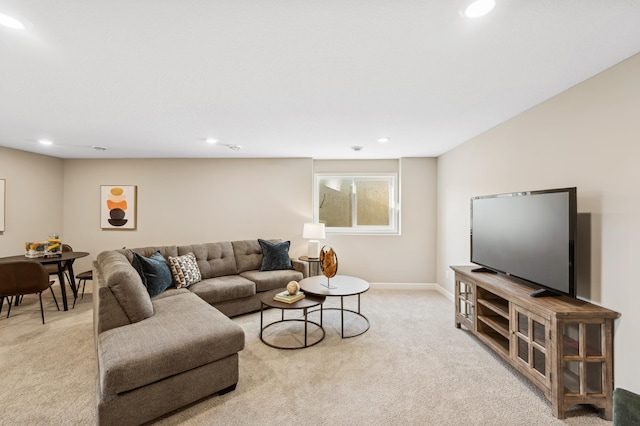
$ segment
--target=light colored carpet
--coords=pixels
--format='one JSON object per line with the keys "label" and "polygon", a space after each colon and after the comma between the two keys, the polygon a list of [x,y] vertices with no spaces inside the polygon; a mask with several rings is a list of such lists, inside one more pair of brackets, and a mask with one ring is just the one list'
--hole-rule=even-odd
{"label": "light colored carpet", "polygon": [[[160,425],[241,425],[262,424],[334,425],[351,424],[383,425],[607,425],[591,407],[578,407],[563,421],[553,418],[549,404],[540,392],[468,333],[454,327],[452,303],[438,293],[431,291],[400,291],[372,289],[362,296],[362,310],[370,319],[371,329],[361,336],[350,339],[339,338],[339,312],[325,312],[326,338],[317,345],[303,350],[286,351],[270,348],[259,340],[259,313],[233,319],[246,330],[246,347],[240,354],[240,380],[236,390],[224,396],[208,398],[154,422]],[[37,296],[25,297],[24,304],[14,309],[10,318],[6,320],[6,303],[0,318],[0,425],[87,425],[95,423],[95,358],[93,349],[91,291],[88,284],[86,297],[68,312],[56,312],[50,293],[44,296],[47,325],[41,325]],[[275,327],[269,337],[285,345],[290,330]],[[347,332],[363,325],[360,319],[347,322]],[[269,320],[279,319],[279,311],[271,310],[266,313]],[[327,303],[334,307],[339,299],[329,299]],[[348,307],[355,308],[355,298],[350,298]]]}

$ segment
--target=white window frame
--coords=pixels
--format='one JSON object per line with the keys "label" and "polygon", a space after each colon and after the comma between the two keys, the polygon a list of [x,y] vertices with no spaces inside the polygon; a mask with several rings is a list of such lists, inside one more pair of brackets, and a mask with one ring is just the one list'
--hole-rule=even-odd
{"label": "white window frame", "polygon": [[319,214],[320,202],[319,198],[320,194],[320,181],[329,178],[363,180],[388,180],[390,183],[389,206],[389,225],[383,226],[361,226],[357,225],[357,210],[356,193],[354,189],[352,193],[354,208],[352,212],[354,226],[348,227],[325,227],[326,234],[381,234],[400,235],[400,205],[398,175],[397,173],[314,173],[314,187],[313,191],[314,209],[314,222],[318,223],[320,220]]}

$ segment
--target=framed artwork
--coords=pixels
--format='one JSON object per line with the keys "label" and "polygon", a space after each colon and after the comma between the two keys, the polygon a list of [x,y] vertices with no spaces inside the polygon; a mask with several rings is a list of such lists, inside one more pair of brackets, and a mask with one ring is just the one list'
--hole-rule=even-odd
{"label": "framed artwork", "polygon": [[136,230],[137,198],[137,186],[133,185],[101,185],[100,210],[100,217],[101,229],[118,230]]}
{"label": "framed artwork", "polygon": [[0,179],[0,232],[4,232],[5,230],[5,192],[6,180],[4,179]]}

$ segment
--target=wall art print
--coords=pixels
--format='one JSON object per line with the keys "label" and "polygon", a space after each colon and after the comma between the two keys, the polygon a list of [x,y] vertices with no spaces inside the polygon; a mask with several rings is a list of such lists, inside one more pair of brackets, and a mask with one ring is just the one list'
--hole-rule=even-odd
{"label": "wall art print", "polygon": [[0,232],[4,232],[5,230],[5,192],[6,180],[4,179],[0,179]]}
{"label": "wall art print", "polygon": [[137,190],[137,186],[133,185],[101,185],[101,192],[100,210],[101,220],[101,228],[113,230],[136,230]]}

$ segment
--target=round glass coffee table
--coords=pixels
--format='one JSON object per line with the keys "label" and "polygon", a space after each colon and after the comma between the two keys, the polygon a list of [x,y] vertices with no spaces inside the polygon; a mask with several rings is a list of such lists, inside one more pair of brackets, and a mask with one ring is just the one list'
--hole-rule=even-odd
{"label": "round glass coffee table", "polygon": [[[341,338],[347,338],[355,337],[364,333],[371,327],[368,318],[360,312],[360,295],[369,290],[370,286],[368,282],[362,279],[355,277],[343,275],[337,275],[330,279],[323,275],[319,275],[306,278],[299,282],[301,290],[306,294],[327,297],[339,296],[341,300],[340,308],[324,308],[320,304],[320,321],[322,324],[322,316],[323,310],[339,310],[341,313]],[[366,321],[366,325],[363,330],[355,334],[345,336],[344,323],[344,318],[345,312],[356,315],[362,318]],[[357,311],[344,308],[344,298],[349,296],[357,296]]]}
{"label": "round glass coffee table", "polygon": [[[324,296],[305,294],[306,297],[293,303],[287,303],[274,300],[275,295],[286,289],[276,289],[264,293],[261,297],[260,322],[260,338],[262,342],[271,347],[279,349],[300,349],[314,346],[323,340],[325,336],[325,332],[322,326],[322,317],[319,324],[313,321],[307,320],[308,308],[321,307],[325,300]],[[264,337],[264,331],[269,328],[278,324],[287,322],[304,322],[304,344],[299,346],[283,346],[268,342]],[[263,315],[265,306],[281,310],[281,319],[266,325],[264,323]],[[315,326],[321,331],[321,337],[312,343],[308,344],[308,327],[309,323]],[[304,313],[304,319],[297,318],[295,319],[285,319],[285,310],[302,309]]]}

